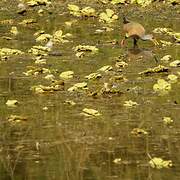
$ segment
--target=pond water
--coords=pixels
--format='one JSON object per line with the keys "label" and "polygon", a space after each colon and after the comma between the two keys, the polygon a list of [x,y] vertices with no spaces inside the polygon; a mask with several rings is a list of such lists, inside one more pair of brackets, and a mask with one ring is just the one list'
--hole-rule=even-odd
{"label": "pond water", "polygon": [[[166,79],[169,74],[180,75],[179,67],[173,68],[159,59],[168,54],[172,56],[170,62],[180,58],[179,44],[174,43],[170,46],[155,46],[150,42],[139,41],[139,49],[132,49],[132,39],[127,39],[127,45],[124,49],[114,42],[120,41],[123,37],[121,16],[126,13],[129,18],[141,23],[146,27],[146,31],[150,33],[154,29],[158,27],[171,28],[178,33],[180,27],[179,6],[173,6],[158,4],[145,8],[130,5],[126,6],[122,5],[116,6],[86,1],[54,1],[52,6],[48,7],[40,6],[29,8],[24,16],[17,13],[17,8],[19,1],[8,1],[2,0],[0,4],[0,48],[4,47],[18,49],[26,53],[22,55],[13,56],[0,60],[0,180],[14,179],[19,180],[31,179],[35,180],[45,179],[50,180],[114,180],[118,179],[127,180],[159,180],[180,179],[180,95],[179,90],[180,86],[179,79],[177,83],[172,84],[172,89],[168,94],[161,96],[154,92],[153,86],[159,78]],[[57,44],[51,49],[54,53],[44,57],[48,63],[41,65],[34,64],[36,58],[27,51],[34,45],[43,45],[36,42],[34,34],[39,30],[43,30],[47,33],[52,34],[61,28],[64,33],[71,33],[72,37],[67,38],[69,42]],[[74,78],[65,81],[62,90],[49,93],[37,94],[31,90],[32,85],[50,85],[51,81],[44,79],[47,74],[27,76],[23,74],[32,67],[41,67],[49,69],[58,81],[61,72],[70,70],[74,72]],[[73,3],[83,7],[92,6],[99,12],[111,7],[118,15],[120,19],[110,25],[99,21],[97,17],[79,18],[70,15],[67,7],[67,3]],[[96,46],[99,50],[95,55],[86,51],[84,57],[78,58],[73,48],[79,44]],[[170,168],[155,169],[148,164],[152,157],[158,157],[164,160],[171,160],[174,165]],[[88,80],[84,77],[96,71],[106,65],[110,65],[113,69],[108,72],[102,72],[102,77],[94,80]],[[155,73],[141,76],[139,73],[149,68],[155,67],[160,64],[169,68],[169,72]],[[88,82],[88,90],[83,90],[79,92],[69,92],[68,89],[78,82]],[[116,93],[107,92],[96,96],[92,94],[104,87],[106,82],[110,88],[114,87],[121,91]],[[101,116],[86,116],[81,113],[84,108],[97,109]],[[35,18],[38,22],[25,26],[19,24],[23,19]],[[25,120],[14,122],[7,120],[12,115],[25,116]],[[155,34],[156,38],[173,42],[171,37],[161,34]],[[20,103],[16,107],[7,107],[6,102],[15,99]],[[174,122],[168,126],[163,123],[163,117],[171,117]],[[113,31],[97,33],[96,29],[102,29],[107,26],[114,29]],[[131,107],[125,107],[124,102],[131,100],[139,105]],[[19,34],[15,36],[9,31],[13,25],[17,27]],[[144,129],[147,133],[132,134],[134,128]],[[124,61],[127,66],[117,67],[117,61]],[[70,27],[65,25],[65,21],[77,21]],[[37,12],[40,8],[44,8],[44,13],[41,17]],[[121,79],[113,80],[115,76]],[[116,159],[121,159],[117,164]],[[72,101],[77,104],[72,105]]]}

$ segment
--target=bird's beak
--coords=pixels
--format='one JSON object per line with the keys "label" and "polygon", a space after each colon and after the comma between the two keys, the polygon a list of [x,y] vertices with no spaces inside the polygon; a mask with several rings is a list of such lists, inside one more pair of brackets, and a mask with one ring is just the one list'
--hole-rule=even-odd
{"label": "bird's beak", "polygon": [[157,40],[153,38],[152,41],[153,42],[155,46],[159,45],[158,41]]}

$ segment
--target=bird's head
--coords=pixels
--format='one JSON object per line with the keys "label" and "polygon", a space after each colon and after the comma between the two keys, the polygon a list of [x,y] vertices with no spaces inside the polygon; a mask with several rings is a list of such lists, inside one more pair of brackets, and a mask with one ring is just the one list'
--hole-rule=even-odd
{"label": "bird's head", "polygon": [[157,40],[156,40],[152,34],[147,34],[149,35],[144,35],[142,38],[142,40],[149,40],[153,42],[155,46],[160,44],[158,42]]}

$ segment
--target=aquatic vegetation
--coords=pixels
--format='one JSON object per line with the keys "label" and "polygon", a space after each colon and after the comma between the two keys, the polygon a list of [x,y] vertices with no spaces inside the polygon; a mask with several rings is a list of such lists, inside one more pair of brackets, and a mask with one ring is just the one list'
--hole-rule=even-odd
{"label": "aquatic vegetation", "polygon": [[165,168],[169,168],[173,166],[172,161],[170,160],[164,160],[160,158],[155,157],[153,158],[149,161],[150,166],[153,168],[160,169]]}
{"label": "aquatic vegetation", "polygon": [[106,12],[103,12],[99,14],[99,21],[105,22],[106,23],[111,23],[118,19],[118,17],[113,10],[109,9],[106,9]]}
{"label": "aquatic vegetation", "polygon": [[82,16],[83,18],[83,16],[86,17],[91,17],[96,16],[96,12],[95,9],[88,6],[84,8],[80,9],[80,7],[76,5],[70,4],[68,4],[68,10],[69,10],[71,15],[78,17]]}
{"label": "aquatic vegetation", "polygon": [[169,68],[166,67],[161,65],[159,65],[153,68],[149,68],[146,70],[139,73],[140,74],[148,74],[155,73],[168,72]]}

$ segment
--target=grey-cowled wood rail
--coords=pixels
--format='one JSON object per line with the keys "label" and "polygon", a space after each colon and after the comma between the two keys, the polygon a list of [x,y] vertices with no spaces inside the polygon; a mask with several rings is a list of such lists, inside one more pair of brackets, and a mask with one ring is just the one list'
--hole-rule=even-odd
{"label": "grey-cowled wood rail", "polygon": [[154,38],[152,34],[148,34],[148,35],[145,34],[145,30],[143,26],[139,23],[128,20],[126,17],[123,17],[123,31],[125,32],[125,36],[123,40],[120,42],[122,48],[125,44],[125,40],[128,38],[132,38],[133,40],[134,47],[137,47],[137,41],[140,39],[144,41],[148,41],[147,40],[151,41],[156,45],[158,45],[158,43],[156,39]]}

